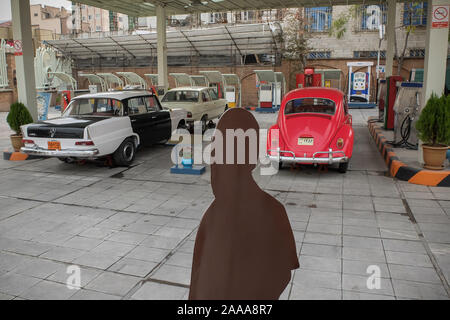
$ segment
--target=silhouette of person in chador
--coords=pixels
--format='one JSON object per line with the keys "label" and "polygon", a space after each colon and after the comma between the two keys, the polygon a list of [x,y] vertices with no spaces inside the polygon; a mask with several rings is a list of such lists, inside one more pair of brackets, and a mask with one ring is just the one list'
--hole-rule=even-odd
{"label": "silhouette of person in chador", "polygon": [[[203,216],[196,238],[194,251],[189,299],[278,299],[291,279],[291,271],[299,267],[294,236],[284,206],[270,195],[259,188],[252,176],[252,170],[257,166],[250,161],[250,137],[245,142],[245,164],[220,164],[219,160],[211,164],[211,183],[215,199]],[[217,137],[218,131],[222,132],[223,140],[223,158],[225,163],[227,148],[226,129],[256,130],[257,147],[259,144],[259,126],[252,114],[244,109],[230,109],[220,119],[214,136],[213,145],[219,145]],[[237,158],[237,138],[231,137],[235,140],[234,147],[235,163]],[[218,154],[216,148],[213,156]]]}

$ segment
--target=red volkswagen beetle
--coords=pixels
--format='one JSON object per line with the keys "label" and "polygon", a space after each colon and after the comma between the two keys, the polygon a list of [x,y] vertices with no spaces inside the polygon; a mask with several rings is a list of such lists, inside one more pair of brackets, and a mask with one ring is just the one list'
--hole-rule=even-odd
{"label": "red volkswagen beetle", "polygon": [[281,169],[283,163],[322,164],[338,164],[340,173],[345,173],[352,155],[354,140],[354,134],[352,126],[352,118],[348,111],[344,94],[340,90],[320,87],[312,87],[293,90],[284,96],[278,116],[277,123],[270,128],[267,139],[267,153],[272,160],[278,160]]}

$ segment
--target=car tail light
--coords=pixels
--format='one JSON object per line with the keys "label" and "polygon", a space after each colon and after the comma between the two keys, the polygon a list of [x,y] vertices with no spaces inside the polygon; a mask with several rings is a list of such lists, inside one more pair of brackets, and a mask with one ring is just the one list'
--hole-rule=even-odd
{"label": "car tail light", "polygon": [[23,144],[34,144],[34,141],[32,141],[34,140],[24,139],[22,140]]}
{"label": "car tail light", "polygon": [[339,138],[338,140],[337,138],[337,142],[336,144],[338,148],[342,148],[344,145],[344,140],[343,138]]}
{"label": "car tail light", "polygon": [[79,141],[75,142],[75,145],[82,146],[90,146],[94,145],[94,142],[92,141]]}
{"label": "car tail light", "polygon": [[187,112],[187,118],[192,118],[192,113],[191,112]]}

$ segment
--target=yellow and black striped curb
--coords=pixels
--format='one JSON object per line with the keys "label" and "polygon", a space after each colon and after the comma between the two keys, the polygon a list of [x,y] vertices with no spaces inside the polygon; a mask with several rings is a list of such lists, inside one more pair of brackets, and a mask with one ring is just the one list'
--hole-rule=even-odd
{"label": "yellow and black striped curb", "polygon": [[373,121],[373,119],[369,119],[368,125],[369,131],[375,141],[376,144],[388,167],[391,176],[403,181],[407,181],[410,183],[429,186],[450,187],[450,170],[435,171],[417,168],[409,166],[399,160],[398,156],[395,154],[394,150],[387,142],[386,137],[382,134],[382,130]]}

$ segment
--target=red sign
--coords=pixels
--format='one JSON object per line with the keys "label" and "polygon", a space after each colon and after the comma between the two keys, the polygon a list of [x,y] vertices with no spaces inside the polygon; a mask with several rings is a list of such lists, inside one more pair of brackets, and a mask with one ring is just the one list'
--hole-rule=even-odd
{"label": "red sign", "polygon": [[14,40],[14,46],[15,52],[14,54],[15,56],[19,56],[23,55],[22,46],[22,41],[20,40]]}
{"label": "red sign", "polygon": [[433,5],[432,18],[432,28],[448,28],[449,26],[449,6],[447,5]]}

